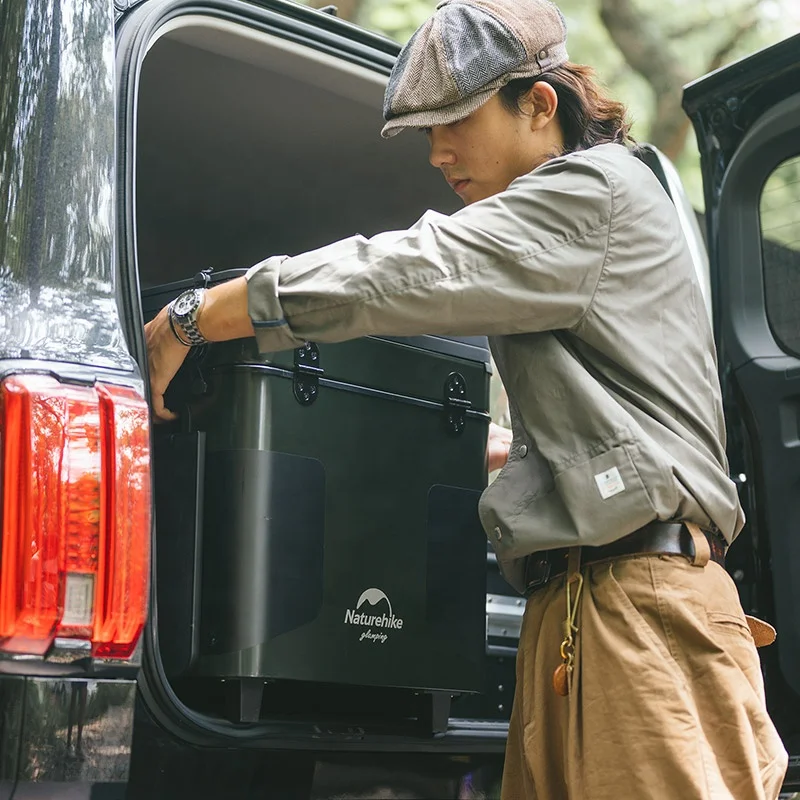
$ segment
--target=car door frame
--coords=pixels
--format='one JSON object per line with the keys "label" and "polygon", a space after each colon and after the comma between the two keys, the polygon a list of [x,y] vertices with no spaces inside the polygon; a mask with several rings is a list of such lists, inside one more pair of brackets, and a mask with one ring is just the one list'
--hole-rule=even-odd
{"label": "car door frame", "polygon": [[784,737],[796,735],[800,700],[800,623],[800,583],[793,584],[792,576],[800,561],[800,538],[791,535],[800,522],[800,455],[800,357],[783,349],[769,320],[762,241],[760,202],[765,182],[781,163],[800,154],[800,93],[789,90],[800,71],[800,63],[792,63],[789,46],[795,38],[753,58],[749,75],[746,62],[702,82],[708,86],[688,87],[684,104],[695,122],[704,168],[716,335],[728,430],[731,470],[740,488],[748,520],[740,540],[730,550],[729,568],[737,582],[745,610],[775,624],[779,633],[776,645],[762,651],[769,709]]}

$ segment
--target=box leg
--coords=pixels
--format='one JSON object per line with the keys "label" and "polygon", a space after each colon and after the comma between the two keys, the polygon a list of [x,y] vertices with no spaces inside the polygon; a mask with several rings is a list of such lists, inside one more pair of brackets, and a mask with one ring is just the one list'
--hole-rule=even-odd
{"label": "box leg", "polygon": [[423,725],[434,734],[444,733],[447,731],[450,715],[452,696],[448,693],[436,692],[432,692],[428,695],[429,701],[425,708],[425,712],[423,716]]}
{"label": "box leg", "polygon": [[260,714],[264,688],[264,680],[260,678],[244,678],[237,680],[226,681],[226,702],[228,710],[228,716],[232,721],[245,722],[257,722],[260,718]]}

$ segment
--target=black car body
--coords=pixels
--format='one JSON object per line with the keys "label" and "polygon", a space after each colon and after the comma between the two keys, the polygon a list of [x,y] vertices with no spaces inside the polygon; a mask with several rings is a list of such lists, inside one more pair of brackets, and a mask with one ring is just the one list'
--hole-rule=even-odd
{"label": "black car body", "polygon": [[[499,580],[487,558],[487,690],[438,711],[408,712],[408,697],[353,691],[337,706],[326,686],[309,686],[292,701],[275,702],[257,722],[233,722],[218,713],[205,687],[175,686],[165,673],[160,642],[186,632],[160,629],[159,520],[152,521],[141,288],[191,276],[200,266],[246,266],[271,253],[306,250],[349,234],[410,225],[425,208],[454,211],[454,199],[426,163],[424,141],[409,136],[383,143],[376,134],[385,82],[398,51],[396,44],[327,15],[280,0],[158,0],[110,5],[93,0],[4,0],[0,12],[0,372],[3,382],[3,560],[0,593],[0,797],[286,798],[375,795],[380,788],[404,797],[478,797],[497,788],[513,689],[513,663],[522,605]],[[651,147],[644,157],[677,204],[714,317],[730,438],[729,456],[750,520],[728,563],[747,610],[777,623],[780,642],[763,653],[769,703],[790,753],[799,753],[800,640],[792,575],[800,555],[793,531],[800,518],[800,333],[800,270],[796,240],[763,236],[762,187],[776,169],[789,184],[800,152],[800,39],[793,38],[688,87],[685,102],[700,139],[706,189],[709,261],[692,212],[671,164]],[[37,596],[31,570],[67,570],[35,559],[49,551],[24,509],[76,508],[83,514],[76,553],[92,560],[94,579],[107,595],[103,612],[87,608],[87,582],[72,580],[59,598]],[[70,410],[52,430],[58,453],[86,448],[94,463],[79,478],[43,483],[48,447],[37,424],[56,407]],[[79,546],[108,515],[112,496],[118,526],[87,555]],[[31,635],[4,635],[26,612]],[[64,485],[84,487],[86,495],[52,497]],[[8,445],[23,425],[27,450]],[[81,443],[88,424],[95,444]]]}

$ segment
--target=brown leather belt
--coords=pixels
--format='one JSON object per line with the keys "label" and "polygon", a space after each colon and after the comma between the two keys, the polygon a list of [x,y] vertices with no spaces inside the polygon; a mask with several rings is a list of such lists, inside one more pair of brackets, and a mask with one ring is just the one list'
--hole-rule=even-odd
{"label": "brown leather belt", "polygon": [[[695,555],[695,548],[690,532],[683,523],[655,521],[618,540],[603,546],[581,546],[581,565],[585,566],[599,562],[629,556],[651,554],[683,555],[693,559]],[[541,588],[554,579],[566,573],[568,561],[569,547],[537,552],[527,557],[525,567],[526,596]],[[703,531],[710,548],[710,559],[723,566],[727,545],[723,537],[717,533]]]}

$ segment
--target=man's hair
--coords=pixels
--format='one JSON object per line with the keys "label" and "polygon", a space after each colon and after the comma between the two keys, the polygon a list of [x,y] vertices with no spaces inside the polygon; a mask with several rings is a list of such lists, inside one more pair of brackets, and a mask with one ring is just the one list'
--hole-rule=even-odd
{"label": "man's hair", "polygon": [[558,99],[557,115],[561,125],[564,139],[564,153],[587,149],[596,145],[608,143],[617,143],[632,147],[636,145],[629,133],[631,125],[625,105],[606,96],[591,67],[568,62],[537,77],[512,80],[498,93],[503,104],[511,113],[524,114],[521,102],[537,81],[545,81],[555,89]]}

